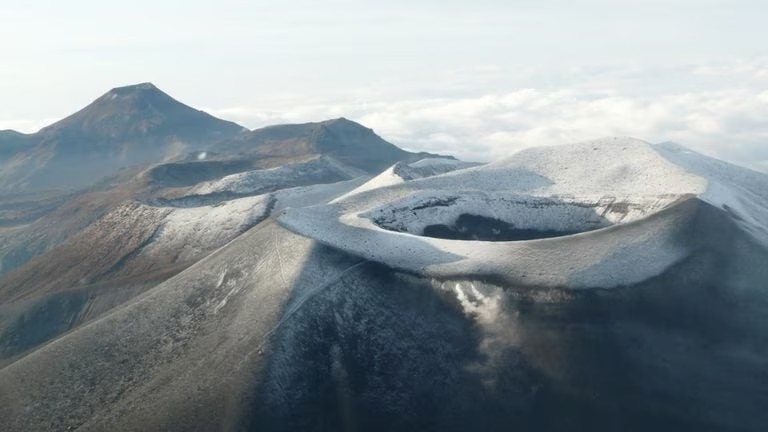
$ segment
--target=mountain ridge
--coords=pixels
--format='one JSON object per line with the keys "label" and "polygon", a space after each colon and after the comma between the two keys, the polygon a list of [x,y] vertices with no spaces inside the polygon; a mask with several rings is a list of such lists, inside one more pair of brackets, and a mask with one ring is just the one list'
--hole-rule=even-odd
{"label": "mountain ridge", "polygon": [[80,110],[32,134],[23,135],[26,144],[22,149],[17,143],[15,151],[0,159],[0,183],[5,190],[75,189],[86,186],[127,166],[161,161],[167,158],[193,150],[202,145],[241,133],[245,129],[234,123],[219,119],[179,102],[149,83],[113,88]]}
{"label": "mountain ridge", "polygon": [[[370,129],[344,118],[309,123],[277,125],[251,130],[183,104],[149,82],[112,88],[78,111],[31,134],[23,134],[13,131],[0,131],[0,191],[38,191],[48,189],[76,189],[85,187],[126,167],[198,159],[242,160],[261,161],[250,165],[263,168],[314,155],[327,155],[373,174],[400,160],[413,160],[430,154],[407,152],[381,138]],[[274,162],[263,161],[272,158]]]}
{"label": "mountain ridge", "polygon": [[413,161],[420,158],[438,156],[427,153],[413,153],[403,150],[379,137],[373,130],[353,121],[342,117],[323,121],[269,126],[252,130],[230,140],[220,142],[212,149],[216,151],[225,148],[241,154],[268,157],[281,157],[314,154],[331,156],[340,161],[365,170],[372,174],[377,173],[398,161],[404,160]]}

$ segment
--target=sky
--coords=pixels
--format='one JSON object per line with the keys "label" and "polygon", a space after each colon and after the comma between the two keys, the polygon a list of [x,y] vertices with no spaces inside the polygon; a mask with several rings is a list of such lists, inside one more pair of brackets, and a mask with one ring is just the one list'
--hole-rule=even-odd
{"label": "sky", "polygon": [[252,128],[278,123],[316,121],[342,116],[363,123],[393,143],[412,150],[449,153],[468,160],[491,161],[529,146],[563,144],[614,135],[631,136],[653,142],[674,141],[710,155],[768,172],[768,25],[768,3],[763,0],[464,0],[393,0],[383,1],[345,0],[191,0],[181,1],[9,0],[0,2],[0,128],[32,132],[79,109],[113,87],[149,81],[184,103]]}

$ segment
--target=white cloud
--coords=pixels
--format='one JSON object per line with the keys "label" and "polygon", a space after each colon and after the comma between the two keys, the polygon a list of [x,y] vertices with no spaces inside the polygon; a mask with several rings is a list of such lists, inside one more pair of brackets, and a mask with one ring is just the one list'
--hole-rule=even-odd
{"label": "white cloud", "polygon": [[[520,149],[531,146],[561,144],[615,135],[632,136],[654,142],[675,141],[714,156],[764,170],[768,162],[768,91],[739,89],[670,93],[653,97],[633,96],[602,90],[545,90],[526,88],[514,91],[434,99],[411,99],[382,102],[333,102],[308,105],[292,110],[269,112],[241,108],[236,119],[252,126],[282,122],[310,121],[343,115],[375,129],[378,133],[396,144],[410,149],[454,154],[468,160],[491,160],[509,155]],[[215,111],[226,117],[227,111]]]}
{"label": "white cloud", "polygon": [[740,61],[734,62],[703,65],[694,68],[693,73],[698,75],[725,78],[749,78],[761,80],[768,79],[768,63],[761,61]]}

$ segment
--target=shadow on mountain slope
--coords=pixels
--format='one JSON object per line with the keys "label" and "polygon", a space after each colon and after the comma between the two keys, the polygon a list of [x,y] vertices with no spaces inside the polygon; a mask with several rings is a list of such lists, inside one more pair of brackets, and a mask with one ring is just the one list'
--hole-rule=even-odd
{"label": "shadow on mountain slope", "polygon": [[0,424],[4,430],[52,429],[107,430],[366,430],[508,430],[569,431],[575,428],[602,431],[692,431],[761,430],[768,417],[762,408],[768,403],[766,338],[768,303],[764,289],[766,251],[749,243],[705,244],[706,249],[721,246],[734,254],[724,265],[712,266],[703,251],[638,285],[604,290],[574,290],[498,285],[482,280],[434,280],[403,274],[295,235],[268,220],[180,274],[105,317],[60,338],[0,370]]}
{"label": "shadow on mountain slope", "polygon": [[[265,382],[258,389],[248,430],[357,430],[364,431],[417,430],[508,430],[511,424],[524,430],[563,431],[579,428],[602,431],[682,431],[760,430],[768,418],[762,408],[768,401],[765,379],[768,368],[768,300],[761,290],[765,275],[752,273],[752,280],[741,280],[743,273],[718,273],[722,268],[696,274],[702,263],[688,261],[649,281],[622,289],[577,291],[523,287],[502,288],[479,281],[444,281],[438,285],[368,263],[308,302],[295,318],[281,328],[265,370]],[[753,250],[755,263],[768,257],[764,251]]]}

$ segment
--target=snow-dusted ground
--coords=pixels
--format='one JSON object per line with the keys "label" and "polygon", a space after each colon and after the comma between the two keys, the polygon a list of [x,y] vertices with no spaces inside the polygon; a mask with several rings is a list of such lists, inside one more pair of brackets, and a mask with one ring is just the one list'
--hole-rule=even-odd
{"label": "snow-dusted ground", "polygon": [[340,200],[352,195],[358,194],[363,192],[388,186],[402,183],[406,181],[434,176],[479,165],[480,164],[460,161],[455,159],[439,158],[426,158],[412,163],[400,162],[392,166],[383,172],[359,187],[338,198]]}
{"label": "snow-dusted ground", "polygon": [[241,195],[250,195],[262,193],[284,188],[317,183],[326,183],[355,178],[366,175],[363,171],[343,164],[329,157],[320,157],[301,163],[291,164],[270,169],[256,170],[229,175],[217,180],[202,183],[196,186],[190,191],[189,195],[204,195],[224,192]]}
{"label": "snow-dusted ground", "polygon": [[151,255],[161,255],[174,254],[181,260],[197,259],[206,252],[211,250],[212,245],[221,246],[268,216],[273,198],[269,195],[262,195],[254,197],[250,197],[226,201],[216,205],[184,208],[171,208],[170,212],[165,216],[161,226],[150,243],[146,246],[144,253]]}
{"label": "snow-dusted ground", "polygon": [[[309,206],[325,203],[357,187],[369,180],[370,175],[349,180],[278,189],[267,193],[232,199],[222,199],[212,205],[209,199],[195,194],[171,201],[149,200],[145,202],[131,201],[120,206],[97,221],[86,234],[82,243],[97,242],[84,254],[107,255],[113,252],[117,258],[111,259],[104,258],[91,266],[96,269],[116,271],[123,275],[133,275],[162,270],[170,266],[195,262],[228,243],[273,214],[287,208]],[[120,245],[120,253],[116,245]]]}
{"label": "snow-dusted ground", "polygon": [[371,176],[363,176],[349,180],[326,184],[321,184],[283,189],[272,193],[276,200],[274,211],[279,211],[288,208],[303,207],[326,203],[360,186],[369,180]]}
{"label": "snow-dusted ground", "polygon": [[723,208],[734,216],[743,228],[768,245],[768,175],[747,169],[696,153],[678,144],[672,143],[664,143],[653,146],[657,151],[668,160],[701,177],[707,179],[707,188],[700,196],[701,199],[717,207]]}
{"label": "snow-dusted ground", "polygon": [[275,212],[286,208],[309,206],[327,202],[367,181],[369,177],[359,177],[355,179],[327,184],[321,184],[283,189],[259,195],[223,201],[213,205],[204,205],[190,206],[188,201],[186,207],[157,207],[142,205],[150,209],[164,210],[158,230],[141,253],[150,256],[172,255],[182,261],[198,259],[214,249],[225,244]]}
{"label": "snow-dusted ground", "polygon": [[[454,277],[464,274],[491,274],[515,283],[582,288],[615,286],[639,282],[655,275],[687,256],[687,248],[677,236],[696,215],[695,205],[684,203],[694,197],[732,213],[737,224],[768,245],[765,234],[768,221],[768,189],[764,175],[716,161],[677,147],[665,145],[655,146],[631,138],[611,138],[565,146],[526,149],[507,159],[490,164],[407,181],[395,174],[396,166],[365,185],[327,205],[289,210],[279,219],[285,226],[338,248],[394,267],[440,277]],[[495,218],[522,228],[563,231],[583,231],[606,226],[592,232],[552,239],[510,242],[486,242],[439,239],[418,236],[428,224],[451,224],[463,213]]]}

